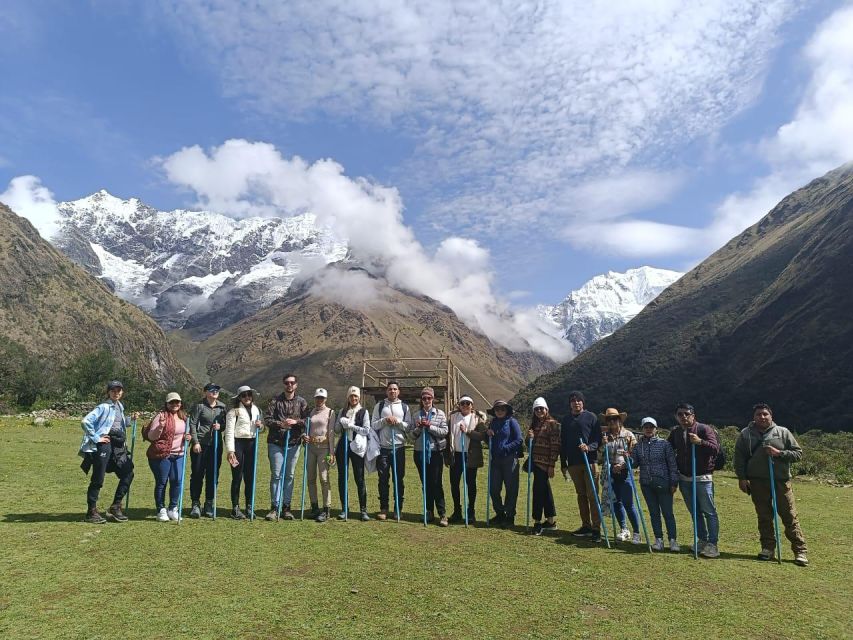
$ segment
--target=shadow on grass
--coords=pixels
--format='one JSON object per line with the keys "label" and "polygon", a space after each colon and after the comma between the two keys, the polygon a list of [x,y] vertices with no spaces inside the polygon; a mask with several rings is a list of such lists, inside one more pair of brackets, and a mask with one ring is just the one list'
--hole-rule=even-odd
{"label": "shadow on grass", "polygon": [[[86,515],[84,509],[76,512],[54,513],[43,513],[39,512],[23,513],[8,513],[3,515],[2,522],[23,524],[49,522],[83,522]],[[130,521],[149,520],[153,520],[154,512],[150,509],[132,509],[125,512]],[[108,523],[113,523],[112,519],[108,518]]]}

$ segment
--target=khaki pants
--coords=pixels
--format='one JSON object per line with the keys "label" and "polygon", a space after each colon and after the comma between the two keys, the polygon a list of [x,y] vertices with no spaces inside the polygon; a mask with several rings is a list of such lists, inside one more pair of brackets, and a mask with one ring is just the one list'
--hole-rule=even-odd
{"label": "khaki pants", "polygon": [[[761,545],[763,549],[775,549],[776,543],[773,515],[771,488],[769,480],[765,479],[750,479],[750,493],[756,511]],[[783,523],[785,536],[790,542],[794,553],[806,553],[806,543],[799,524],[791,481],[782,482],[776,481],[776,488],[777,508],[779,517]]]}
{"label": "khaki pants", "polygon": [[329,453],[328,444],[324,443],[319,445],[313,444],[308,444],[307,456],[308,491],[311,504],[318,504],[317,485],[317,475],[319,470],[321,487],[323,494],[323,508],[329,508],[331,501],[331,487],[329,479],[329,466],[325,458]]}
{"label": "khaki pants", "polygon": [[568,466],[568,470],[576,492],[579,511],[583,526],[594,529],[599,529],[601,524],[596,504],[596,497],[598,481],[598,476],[597,467],[594,463],[590,465],[595,485],[594,487],[591,483],[584,464]]}

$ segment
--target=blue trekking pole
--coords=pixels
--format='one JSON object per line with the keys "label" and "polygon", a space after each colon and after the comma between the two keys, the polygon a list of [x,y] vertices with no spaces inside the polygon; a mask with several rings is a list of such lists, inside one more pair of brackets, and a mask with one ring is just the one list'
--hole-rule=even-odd
{"label": "blue trekking pole", "polygon": [[487,485],[486,508],[486,527],[489,528],[491,492],[491,477],[492,455],[492,437],[490,435],[488,441],[488,448],[489,456],[487,470]]}
{"label": "blue trekking pole", "polygon": [[219,430],[214,430],[213,435],[214,448],[213,453],[213,482],[214,486],[213,507],[213,520],[216,520],[217,510],[218,477],[219,464],[218,453],[218,446]]}
{"label": "blue trekking pole", "polygon": [[393,426],[391,426],[392,456],[393,479],[394,487],[395,511],[396,520],[399,524],[400,518],[398,482],[398,478],[396,454],[395,430]]}
{"label": "blue trekking pole", "polygon": [[692,505],[693,527],[693,551],[694,559],[698,559],[698,554],[697,501],[696,459],[695,446],[696,445],[691,443],[691,458],[692,480]]}
{"label": "blue trekking pole", "polygon": [[[595,498],[596,507],[598,512],[600,522],[604,532],[604,538],[607,548],[611,548],[605,520],[603,514],[596,484],[592,473],[587,454],[587,452],[582,452],[586,470],[590,484],[591,490]],[[580,444],[585,444],[582,438],[578,440]]]}
{"label": "blue trekking pole", "polygon": [[614,545],[617,541],[617,532],[616,534],[617,525],[613,495],[614,490],[612,480],[611,467],[608,448],[606,442],[604,447],[605,455],[605,460],[607,475],[607,480],[608,486],[607,490],[610,512],[614,533]]}
{"label": "blue trekking pole", "polygon": [[427,432],[426,428],[422,428],[422,485],[423,507],[423,522],[424,526],[427,526],[427,461],[426,455],[427,451]]}
{"label": "blue trekking pole", "polygon": [[466,456],[465,437],[465,433],[461,431],[460,436],[461,448],[462,470],[463,498],[463,502],[465,526],[467,528],[469,524],[468,505],[467,479]]}
{"label": "blue trekking pole", "polygon": [[529,532],[530,526],[531,498],[532,466],[532,450],[534,437],[533,439],[532,435],[529,439],[528,448],[528,471],[527,494],[526,517],[526,527]]}
{"label": "blue trekking pole", "polygon": [[777,501],[775,482],[775,475],[773,457],[768,454],[768,461],[770,480],[772,504],[774,520],[774,526],[776,545],[777,562],[781,564],[781,542],[779,533]]}
{"label": "blue trekking pole", "polygon": [[181,473],[180,492],[178,507],[178,513],[177,524],[180,524],[182,517],[182,513],[184,493],[184,485],[186,466],[187,449],[186,444],[186,440],[184,440],[182,463]]}
{"label": "blue trekking pole", "polygon": [[[303,476],[302,480],[301,503],[301,509],[300,520],[304,520],[304,511],[306,491],[307,468],[308,448],[308,442],[306,442],[304,446]],[[306,420],[306,437],[310,437],[310,415]]]}
{"label": "blue trekking pole", "polygon": [[252,497],[250,511],[250,520],[255,521],[255,504],[257,477],[258,448],[259,434],[260,429],[256,426],[255,430],[254,457],[252,487]]}
{"label": "blue trekking pole", "polygon": [[625,456],[628,468],[628,476],[634,495],[635,503],[641,522],[644,534],[650,554],[652,552],[652,548],[647,528],[636,485],[634,478],[633,468],[630,455]]}
{"label": "blue trekking pole", "polygon": [[280,473],[280,478],[277,505],[277,518],[280,518],[282,509],[283,488],[286,478],[286,466],[288,454],[290,433],[290,428],[285,433],[284,449],[283,454],[283,461]]}
{"label": "blue trekking pole", "polygon": [[[343,505],[344,513],[344,520],[348,522],[348,479],[349,475],[348,456],[349,444],[348,431],[344,428],[344,474],[345,472],[344,481],[344,501]],[[353,416],[354,421],[356,416]]]}
{"label": "blue trekking pole", "polygon": [[[134,452],[136,436],[137,426],[137,420],[135,417],[132,422],[132,436],[130,452],[130,457],[131,463],[133,460]],[[125,510],[127,511],[129,507],[130,487],[128,487],[125,504]]]}

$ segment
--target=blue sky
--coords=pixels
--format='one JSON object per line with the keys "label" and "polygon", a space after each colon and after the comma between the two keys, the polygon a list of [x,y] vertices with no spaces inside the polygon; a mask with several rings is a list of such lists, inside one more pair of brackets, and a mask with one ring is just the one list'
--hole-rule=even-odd
{"label": "blue sky", "polygon": [[[850,2],[801,3],[790,0],[695,2],[544,2],[521,5],[474,1],[459,9],[446,2],[112,2],[5,1],[0,16],[0,195],[16,176],[35,176],[57,201],[80,198],[100,188],[165,209],[203,206],[233,215],[282,215],[323,202],[330,221],[350,215],[316,193],[334,187],[319,171],[304,179],[315,162],[330,159],[347,179],[375,199],[363,182],[396,190],[399,218],[430,257],[438,248],[481,251],[468,267],[482,269],[495,297],[523,305],[555,302],[597,273],[643,265],[687,269],[757,219],[789,191],[853,157],[852,11]],[[238,154],[217,153],[228,140],[245,141]]]}

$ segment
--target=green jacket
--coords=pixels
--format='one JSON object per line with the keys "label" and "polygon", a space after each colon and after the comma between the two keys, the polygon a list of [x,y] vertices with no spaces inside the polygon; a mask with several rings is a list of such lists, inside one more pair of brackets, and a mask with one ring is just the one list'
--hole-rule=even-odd
{"label": "green jacket", "polygon": [[786,481],[791,479],[790,464],[799,461],[802,457],[802,449],[790,431],[786,428],[773,423],[769,429],[763,433],[754,425],[751,421],[748,426],[741,431],[735,444],[734,459],[734,468],[738,479],[760,479],[769,480],[769,471],[768,456],[763,448],[765,444],[769,445],[781,450],[781,455],[774,459],[774,473],[776,481]]}
{"label": "green jacket", "polygon": [[191,436],[191,445],[200,444],[207,446],[213,444],[212,435],[212,424],[217,421],[220,426],[220,433],[224,434],[227,406],[217,399],[216,406],[210,407],[203,398],[201,401],[194,405],[189,414],[188,421],[189,429]]}

